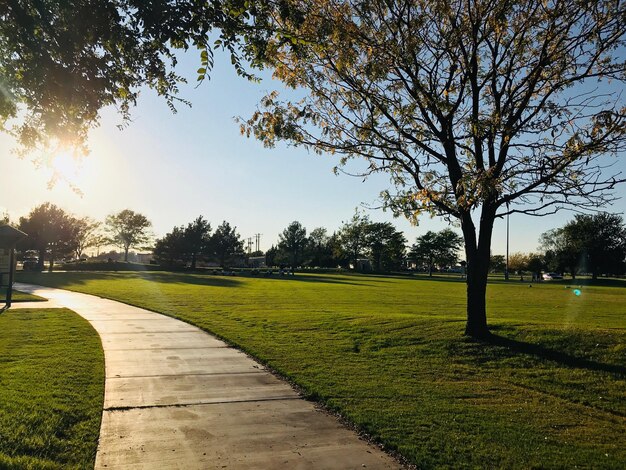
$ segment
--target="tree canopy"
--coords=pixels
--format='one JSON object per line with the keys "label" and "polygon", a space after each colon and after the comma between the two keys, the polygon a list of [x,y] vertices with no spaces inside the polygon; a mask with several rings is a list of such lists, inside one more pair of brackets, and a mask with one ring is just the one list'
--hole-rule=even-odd
{"label": "tree canopy", "polygon": [[368,216],[356,211],[350,220],[344,222],[339,231],[338,239],[341,251],[345,254],[348,262],[353,264],[356,269],[358,259],[364,255],[367,243],[367,237],[368,233],[367,228],[371,222]]}
{"label": "tree canopy", "polygon": [[46,257],[49,262],[49,270],[53,269],[54,261],[58,258],[69,256],[75,252],[77,245],[77,238],[80,230],[79,221],[59,207],[50,203],[44,203],[32,209],[28,215],[19,218],[19,229],[29,236],[19,245],[24,249],[32,249],[38,251],[38,269],[43,270]]}
{"label": "tree canopy", "polygon": [[462,237],[450,229],[445,229],[439,232],[428,231],[427,233],[417,238],[416,242],[411,249],[410,256],[417,261],[424,263],[428,268],[429,276],[432,276],[434,266],[444,267],[447,266],[453,266],[459,261],[459,251],[463,243]]}
{"label": "tree canopy", "polygon": [[155,246],[153,252],[156,259],[161,264],[172,267],[177,264],[190,262],[191,269],[196,269],[197,261],[208,256],[210,251],[211,237],[211,225],[203,216],[199,216],[194,221],[187,224],[187,226],[174,227],[172,231],[168,233],[163,237],[155,241]]}
{"label": "tree canopy", "polygon": [[151,238],[149,231],[152,224],[143,214],[137,213],[129,209],[125,209],[118,213],[107,216],[105,223],[110,236],[111,243],[118,245],[124,250],[124,261],[128,262],[128,253],[130,248],[147,243]]}
{"label": "tree canopy", "polygon": [[223,221],[217,228],[211,237],[207,248],[209,256],[216,259],[223,268],[228,267],[228,265],[235,257],[243,255],[243,249],[244,243],[236,229],[236,227],[232,227],[227,221]]}
{"label": "tree canopy", "polygon": [[282,101],[275,91],[263,98],[260,109],[241,125],[243,134],[254,135],[271,147],[278,139],[341,156],[340,164],[359,157],[366,163],[364,174],[384,173],[389,175],[396,188],[382,193],[386,206],[413,219],[425,212],[459,222],[463,231],[468,274],[467,335],[488,336],[485,295],[494,220],[508,213],[545,215],[566,207],[595,208],[614,199],[611,191],[622,178],[608,169],[609,158],[626,147],[623,86],[626,77],[623,53],[625,5],[615,1],[518,0],[499,2],[489,0],[343,1],[283,2],[265,17],[270,25],[266,30],[282,34],[267,36],[266,61],[275,69],[274,76],[306,95],[298,101]]}
{"label": "tree canopy", "polygon": [[406,240],[402,232],[397,231],[395,227],[389,222],[373,222],[366,225],[366,246],[373,264],[373,270],[377,272],[399,270],[403,264],[406,248]]}
{"label": "tree canopy", "polygon": [[554,263],[557,270],[568,270],[574,278],[579,271],[591,273],[594,279],[603,274],[623,274],[626,266],[626,227],[623,219],[620,215],[605,213],[599,213],[593,215],[577,214],[574,219],[562,227],[544,233],[541,238],[541,243],[546,252],[546,258]]}
{"label": "tree canopy", "polygon": [[[240,31],[247,16],[245,0],[214,0],[206,2],[191,0],[166,0],[155,2],[128,0],[107,1],[97,0],[30,0],[24,1],[11,0],[0,3],[0,126],[14,135],[23,150],[42,148],[54,150],[61,146],[77,147],[84,153],[88,130],[98,123],[100,111],[107,106],[114,106],[120,111],[124,123],[129,121],[131,107],[135,104],[142,86],[149,86],[164,98],[173,111],[177,103],[186,103],[178,95],[178,85],[187,80],[176,72],[176,51],[197,48],[199,55],[200,79],[205,77],[212,66],[213,47],[225,48],[231,53],[233,65],[240,74],[246,75],[240,61],[243,51],[237,47],[238,37],[233,32]],[[219,43],[209,43],[209,33]]]}
{"label": "tree canopy", "polygon": [[74,252],[76,259],[80,260],[82,257],[86,249],[103,244],[105,242],[104,237],[99,231],[102,224],[90,217],[82,217],[78,218],[75,218],[75,235]]}
{"label": "tree canopy", "polygon": [[201,216],[199,216],[185,228],[183,237],[184,243],[184,251],[191,262],[191,268],[195,270],[197,260],[202,254],[207,252],[210,242],[210,237],[211,227],[209,222]]}
{"label": "tree canopy", "polygon": [[289,256],[289,263],[292,268],[298,267],[302,262],[309,241],[306,234],[306,229],[299,221],[294,221],[279,234],[279,239],[278,248],[283,250]]}

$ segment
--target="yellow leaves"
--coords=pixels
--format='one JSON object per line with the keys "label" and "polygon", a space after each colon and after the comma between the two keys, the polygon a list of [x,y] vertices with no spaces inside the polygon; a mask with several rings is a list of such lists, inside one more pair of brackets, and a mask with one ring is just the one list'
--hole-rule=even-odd
{"label": "yellow leaves", "polygon": [[248,138],[250,138],[251,133],[251,129],[250,127],[243,124],[241,124],[240,127],[240,135],[244,136],[244,135]]}
{"label": "yellow leaves", "polygon": [[431,197],[430,195],[431,193],[427,190],[426,189],[422,189],[412,194],[412,199],[415,201],[423,203],[427,203],[431,201]]}

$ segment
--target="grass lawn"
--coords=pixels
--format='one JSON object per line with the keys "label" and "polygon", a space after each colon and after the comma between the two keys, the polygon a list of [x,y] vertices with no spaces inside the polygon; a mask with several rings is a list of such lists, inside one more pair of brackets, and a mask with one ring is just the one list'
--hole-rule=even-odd
{"label": "grass lawn", "polygon": [[102,411],[104,387],[104,359],[99,337],[87,321],[68,309],[33,309],[7,310],[0,315],[0,469],[24,469],[93,468]]}
{"label": "grass lawn", "polygon": [[[41,297],[19,291],[13,290],[12,295],[12,302],[31,302],[44,301],[47,300]],[[6,294],[7,290],[6,288],[0,288],[0,304],[3,305],[6,298]]]}
{"label": "grass lawn", "polygon": [[321,401],[390,449],[422,468],[575,468],[626,468],[626,288],[620,283],[582,286],[578,296],[573,291],[579,286],[553,282],[532,286],[518,282],[492,282],[488,289],[488,314],[496,339],[490,344],[463,339],[465,284],[454,278],[436,279],[348,275],[301,275],[285,278],[224,277],[153,272],[149,273],[63,273],[20,276],[20,280],[72,289],[115,299],[178,317],[227,339],[299,385],[309,397]]}

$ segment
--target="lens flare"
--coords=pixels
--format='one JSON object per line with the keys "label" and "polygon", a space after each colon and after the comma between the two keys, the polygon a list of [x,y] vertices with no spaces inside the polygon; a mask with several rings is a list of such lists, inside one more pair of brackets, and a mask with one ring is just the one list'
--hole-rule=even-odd
{"label": "lens flare", "polygon": [[575,296],[580,296],[582,292],[580,289],[574,289],[573,292]]}

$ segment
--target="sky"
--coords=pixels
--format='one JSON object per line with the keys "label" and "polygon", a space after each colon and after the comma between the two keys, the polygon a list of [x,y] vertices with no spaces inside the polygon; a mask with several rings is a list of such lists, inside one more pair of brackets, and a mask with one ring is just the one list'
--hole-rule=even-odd
{"label": "sky", "polygon": [[[153,235],[161,237],[175,226],[185,225],[202,214],[214,228],[224,220],[235,226],[244,239],[261,233],[261,249],[265,250],[277,242],[279,233],[292,221],[298,220],[309,230],[322,226],[332,233],[351,217],[357,207],[376,206],[379,192],[389,187],[388,179],[381,175],[364,180],[343,174],[335,175],[332,170],[338,161],[336,156],[309,153],[303,149],[280,145],[272,149],[264,148],[261,142],[241,136],[235,116],[250,117],[262,96],[275,89],[281,89],[280,84],[265,76],[261,84],[251,83],[237,76],[226,57],[218,55],[211,79],[196,87],[194,76],[199,64],[199,53],[181,57],[179,71],[190,79],[190,84],[181,88],[181,97],[192,102],[192,108],[180,104],[177,114],[172,114],[164,100],[148,89],[142,91],[138,105],[132,112],[133,122],[122,131],[117,128],[122,118],[112,109],[103,110],[100,126],[92,130],[89,137],[90,154],[79,163],[66,156],[57,158],[57,167],[82,193],[75,193],[66,182],[60,181],[49,189],[51,170],[36,167],[28,157],[20,159],[10,151],[16,144],[6,135],[0,133],[0,214],[6,210],[14,223],[37,205],[49,201],[78,216],[89,216],[102,221],[107,215],[127,208],[146,215],[153,224]],[[561,226],[574,216],[570,213],[562,212],[554,216],[540,218],[518,215],[510,217],[510,251],[536,252],[540,233]],[[373,221],[389,221],[402,231],[410,244],[429,230],[437,231],[449,226],[444,221],[423,216],[416,227],[379,209],[363,209]],[[504,220],[497,220],[494,230],[492,254],[504,254],[506,249],[506,225]],[[608,211],[622,213],[626,206],[623,198]],[[618,194],[626,195],[626,188],[621,187]]]}

